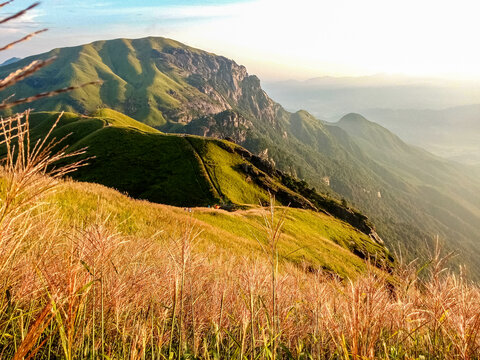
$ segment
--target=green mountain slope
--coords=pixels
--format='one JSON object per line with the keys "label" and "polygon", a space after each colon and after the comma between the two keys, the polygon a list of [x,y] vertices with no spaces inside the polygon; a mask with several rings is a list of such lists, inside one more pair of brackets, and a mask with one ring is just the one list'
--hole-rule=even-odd
{"label": "green mountain slope", "polygon": [[[240,206],[255,206],[261,203],[268,203],[270,194],[274,195],[279,205],[287,205],[335,216],[369,237],[371,241],[381,247],[382,241],[366,217],[354,210],[346,207],[334,200],[316,193],[297,180],[275,169],[269,164],[239,146],[229,142],[193,136],[168,135],[145,125],[113,110],[103,109],[89,116],[67,113],[62,116],[52,135],[57,138],[67,137],[61,146],[68,144],[72,150],[88,148],[84,157],[90,158],[89,165],[81,168],[72,174],[77,180],[99,183],[119,190],[133,197],[160,203],[181,206],[203,206],[219,204],[228,208],[234,208]],[[44,136],[60,113],[40,112],[30,114],[31,133],[34,138]]]}
{"label": "green mountain slope", "polygon": [[[265,237],[263,217],[268,210],[257,206],[233,212],[198,207],[189,212],[181,208],[132,199],[117,191],[100,185],[81,182],[66,181],[60,186],[62,190],[46,199],[47,208],[62,217],[65,228],[70,229],[79,223],[92,224],[98,221],[99,213],[109,219],[105,222],[105,226],[119,232],[130,240],[150,238],[167,244],[189,224],[193,223],[196,231],[201,232],[195,246],[195,252],[209,258],[220,257],[248,258],[268,261],[262,248]],[[321,270],[344,277],[354,278],[368,269],[368,263],[363,259],[367,253],[371,259],[389,256],[384,247],[373,241],[367,236],[341,221],[323,213],[308,210],[278,207],[277,214],[286,210],[286,221],[279,244],[280,262],[281,266],[292,265],[311,271]]]}
{"label": "green mountain slope", "polygon": [[[60,109],[82,112],[92,112],[103,104],[139,119],[151,126],[160,126],[167,123],[166,118],[174,118],[178,122],[185,122],[205,112],[215,113],[228,108],[226,101],[220,98],[213,101],[207,96],[189,83],[195,83],[195,78],[186,78],[182,72],[169,66],[164,60],[173,50],[183,50],[193,54],[199,51],[172,40],[157,38],[148,38],[136,40],[123,40],[101,41],[82,46],[54,50],[38,57],[45,58],[53,56],[59,57],[54,67],[46,68],[35,77],[29,78],[15,88],[15,94],[20,97],[33,91],[41,91],[55,87],[62,87],[85,82],[89,79],[101,79],[105,81],[101,88],[80,89],[69,94],[42,101],[40,109],[56,110]],[[22,66],[33,59],[30,57],[9,65],[5,65],[1,70],[2,74],[8,72],[13,68]],[[202,106],[207,103],[210,105],[207,109]]]}
{"label": "green mountain slope", "polygon": [[[426,158],[408,154],[414,150],[381,131],[368,140],[360,140],[337,124],[328,124],[316,119],[305,111],[290,113],[272,100],[262,89],[258,78],[248,74],[245,68],[228,59],[163,38],[147,38],[134,40],[122,39],[96,42],[82,46],[54,50],[38,57],[59,56],[57,62],[33,77],[8,90],[20,96],[99,78],[105,83],[97,89],[87,88],[34,104],[37,110],[72,110],[86,114],[107,107],[120,111],[164,132],[184,133],[232,140],[261,158],[263,162],[308,182],[319,192],[347,200],[369,216],[377,226],[380,235],[390,246],[404,246],[412,256],[418,255],[426,243],[438,235],[452,247],[465,255],[462,259],[480,274],[480,266],[475,259],[480,252],[477,212],[480,205],[472,194],[479,193],[480,183],[450,162],[431,161]],[[32,60],[28,58],[0,69],[2,75]],[[141,184],[147,195],[160,193],[147,182]],[[128,179],[136,196],[143,197],[142,190],[132,185],[136,179]],[[162,167],[157,167],[147,178],[161,177]],[[181,151],[188,153],[186,139],[173,141],[186,145]],[[307,194],[308,188],[297,184],[297,190]],[[192,142],[198,153],[204,147]],[[205,181],[215,183],[214,176],[210,175]],[[149,140],[162,135],[148,134]],[[200,164],[208,170],[209,163]],[[115,182],[124,180],[114,178],[110,186]],[[388,165],[403,164],[400,168]],[[104,128],[103,132],[116,132]],[[233,199],[241,201],[233,195],[228,195]],[[146,164],[138,164],[138,170]],[[211,154],[222,147],[217,146]],[[198,185],[198,194],[203,185]],[[407,163],[415,157],[415,162]]]}
{"label": "green mountain slope", "polygon": [[[428,226],[436,227],[439,234],[449,234],[450,238],[462,236],[460,244],[465,252],[464,256],[469,257],[468,253],[477,251],[480,232],[480,186],[477,178],[473,176],[469,167],[451,162],[435,156],[422,149],[407,145],[395,135],[379,125],[369,121],[358,114],[349,114],[344,117],[336,124],[350,134],[357,144],[361,148],[383,169],[385,181],[392,176],[402,181],[397,184],[396,192],[404,192],[403,197],[419,210],[431,216],[431,222],[423,225]],[[418,216],[417,223],[426,220],[427,216]]]}
{"label": "green mountain slope", "polygon": [[[80,116],[73,113],[65,113],[51,136],[59,138],[69,135],[65,142],[74,150],[87,147],[89,160],[90,165],[80,169],[73,176],[84,181],[96,182],[121,190],[136,198],[147,199],[151,201],[181,206],[212,205],[218,203],[252,204],[268,200],[268,192],[252,182],[246,182],[240,171],[234,170],[247,161],[234,151],[235,145],[224,142],[189,136],[168,135],[117,112],[103,109],[89,116]],[[60,113],[40,113],[31,113],[31,127],[33,136],[44,136]],[[228,178],[227,184],[223,183],[222,175]]]}

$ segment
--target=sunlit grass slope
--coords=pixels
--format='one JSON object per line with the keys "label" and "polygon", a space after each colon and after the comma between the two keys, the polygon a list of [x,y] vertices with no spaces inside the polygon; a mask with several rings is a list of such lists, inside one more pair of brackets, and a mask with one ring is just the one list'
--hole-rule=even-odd
{"label": "sunlit grass slope", "polygon": [[[108,218],[107,226],[116,229],[133,240],[152,237],[156,241],[168,241],[182,230],[188,222],[193,220],[196,230],[202,231],[195,249],[211,257],[262,258],[267,259],[264,249],[266,242],[263,216],[268,210],[254,205],[248,209],[231,212],[206,208],[187,208],[168,206],[130,198],[114,190],[100,185],[80,182],[66,181],[59,192],[48,199],[51,209],[56,209],[61,216],[63,224],[67,227],[77,224],[95,223],[100,218]],[[345,223],[328,215],[307,210],[278,207],[277,216],[286,210],[286,220],[279,246],[279,253],[281,261],[312,269],[322,269],[346,277],[355,277],[366,270],[366,261],[353,253],[362,253],[373,258],[386,258],[385,248],[372,241],[369,237]]]}
{"label": "sunlit grass slope", "polygon": [[[312,202],[284,182],[281,175],[274,170],[270,170],[268,174],[255,166],[260,160],[233,143],[196,136],[168,135],[112,110],[103,109],[89,116],[83,116],[70,113],[63,114],[51,135],[57,138],[67,137],[64,143],[69,145],[72,151],[86,147],[89,164],[79,169],[71,175],[78,180],[105,185],[138,199],[145,199],[156,203],[174,205],[181,208],[161,207],[145,202],[135,202],[119,195],[102,190],[109,198],[98,204],[99,194],[82,194],[81,189],[90,185],[71,185],[76,191],[70,190],[56,201],[64,207],[60,212],[67,219],[80,219],[91,216],[99,209],[107,207],[106,212],[114,215],[119,227],[131,235],[152,236],[157,230],[172,234],[172,226],[187,215],[183,207],[203,206],[203,210],[195,210],[194,215],[205,228],[205,246],[214,244],[232,253],[249,255],[253,248],[260,252],[262,213],[257,206],[270,202],[270,194],[278,194],[276,205],[286,205],[293,204],[302,209],[288,209],[287,214],[284,241],[281,246],[283,254],[289,254],[289,261],[322,267],[346,277],[365,268],[364,259],[371,258],[390,267],[391,261],[387,250],[368,236],[371,230],[362,216],[337,205],[343,215],[336,218],[325,212],[317,212]],[[59,117],[58,113],[32,113],[30,122],[32,137],[43,136]],[[243,209],[232,213],[206,208],[216,204]]]}
{"label": "sunlit grass slope", "polygon": [[[96,112],[90,116],[82,116],[71,113],[64,113],[53,133],[56,138],[68,136],[63,143],[70,146],[72,150],[88,147],[86,156],[91,158],[88,167],[79,169],[73,176],[77,179],[98,183],[115,188],[136,198],[141,198],[156,202],[182,206],[187,205],[211,205],[219,203],[254,204],[268,200],[268,192],[252,182],[237,168],[246,161],[238,154],[231,150],[235,145],[220,141],[191,136],[168,135],[112,110],[104,109]],[[60,114],[51,111],[31,114],[32,135],[43,136]]]}
{"label": "sunlit grass slope", "polygon": [[45,136],[54,122],[59,119],[52,135],[63,140],[62,145],[68,145],[72,151],[88,148],[84,157],[88,159],[89,165],[81,168],[71,176],[78,180],[99,183],[116,189],[138,199],[145,199],[153,202],[177,206],[196,206],[221,205],[229,209],[269,202],[270,195],[275,195],[278,205],[285,205],[297,208],[324,211],[348,223],[368,235],[376,236],[372,225],[365,216],[339,202],[319,194],[307,184],[276,170],[271,164],[252,154],[240,146],[228,141],[189,135],[178,135],[166,134],[112,110],[105,109],[96,112],[89,116],[67,113],[59,118],[59,113],[52,112],[31,114],[32,134],[35,138]]}

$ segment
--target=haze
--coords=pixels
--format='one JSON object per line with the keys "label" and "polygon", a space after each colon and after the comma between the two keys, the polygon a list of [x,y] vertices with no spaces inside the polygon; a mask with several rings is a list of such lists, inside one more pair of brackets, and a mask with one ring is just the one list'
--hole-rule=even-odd
{"label": "haze", "polygon": [[[45,0],[41,6],[3,31],[0,41],[5,43],[30,30],[46,27],[51,31],[32,42],[3,53],[1,61],[14,56],[23,56],[46,51],[54,47],[77,45],[94,40],[123,37],[166,36],[209,51],[231,57],[265,80],[302,79],[324,75],[363,75],[377,73],[393,73],[414,76],[428,76],[458,78],[480,78],[480,48],[476,46],[480,25],[477,19],[480,7],[477,1],[408,0],[399,2],[381,0],[295,1],[262,0],[250,1],[127,1],[95,1],[69,2],[61,0]],[[28,6],[31,2],[18,0],[9,9],[9,13]]]}

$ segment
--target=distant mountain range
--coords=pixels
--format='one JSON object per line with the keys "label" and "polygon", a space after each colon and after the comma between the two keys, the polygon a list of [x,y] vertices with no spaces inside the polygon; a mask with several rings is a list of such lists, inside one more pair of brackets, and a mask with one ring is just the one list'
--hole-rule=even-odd
{"label": "distant mountain range", "polygon": [[265,84],[269,93],[289,109],[307,109],[317,117],[331,121],[336,121],[347,113],[354,111],[364,115],[399,135],[404,141],[424,148],[440,156],[468,164],[480,163],[480,104],[480,82],[414,78],[382,75],[360,77],[324,77],[301,81],[287,81]]}
{"label": "distant mountain range", "polygon": [[447,108],[475,104],[479,103],[480,95],[479,81],[465,81],[428,78],[419,78],[379,74],[370,76],[356,77],[321,77],[303,81],[293,80],[267,83],[263,86],[273,98],[281,103],[288,109],[306,109],[317,117],[330,121],[334,121],[349,112],[357,112],[362,113],[368,109],[410,109],[421,110],[425,109],[440,110]]}
{"label": "distant mountain range", "polygon": [[[428,243],[437,235],[447,242],[447,246],[462,253],[461,261],[466,263],[480,276],[480,265],[477,260],[480,250],[479,234],[480,212],[480,182],[467,167],[437,157],[416,147],[408,145],[386,129],[357,114],[350,114],[334,124],[321,121],[305,111],[289,112],[270,98],[260,86],[260,80],[234,61],[163,38],[147,38],[134,40],[121,39],[97,42],[77,47],[58,49],[0,68],[0,76],[35,59],[58,55],[57,61],[34,76],[8,90],[20,97],[100,78],[105,82],[100,88],[86,88],[33,104],[35,109],[53,111],[66,110],[89,115],[107,107],[124,113],[160,131],[228,139],[244,147],[267,164],[306,182],[291,184],[292,189],[304,196],[308,193],[318,193],[346,200],[368,215],[376,226],[380,235],[390,247],[406,249],[412,256],[420,254]],[[135,177],[119,172],[108,185],[115,187],[115,182],[135,182]],[[147,184],[139,182],[133,195],[143,197],[142,191],[148,192]],[[153,191],[158,193],[173,178],[165,173],[165,184]],[[159,146],[155,151],[162,152],[162,144],[145,146],[143,152],[148,154],[151,146]],[[149,167],[160,166],[147,162],[144,171],[150,172]],[[129,146],[123,149],[127,160]],[[136,154],[126,162],[135,161]],[[192,195],[191,204],[196,204]]]}

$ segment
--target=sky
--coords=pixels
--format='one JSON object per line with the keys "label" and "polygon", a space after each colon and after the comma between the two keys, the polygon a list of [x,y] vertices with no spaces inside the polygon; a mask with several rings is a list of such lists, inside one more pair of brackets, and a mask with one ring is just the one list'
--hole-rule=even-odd
{"label": "sky", "polygon": [[[0,26],[0,45],[38,29],[47,27],[49,31],[25,44],[0,53],[0,61],[16,56],[21,57],[47,51],[55,47],[72,46],[99,40],[117,38],[137,38],[147,36],[160,36],[169,37],[195,47],[229,57],[246,66],[250,73],[257,74],[264,80],[306,79],[319,76],[359,76],[379,73],[400,74],[411,76],[480,79],[480,48],[478,44],[480,4],[478,0],[297,0],[292,1],[268,0],[221,1],[217,0],[80,0],[76,1],[56,0],[43,0],[40,6],[15,22]],[[1,16],[6,16],[31,4],[33,1],[17,0],[0,9]]]}

